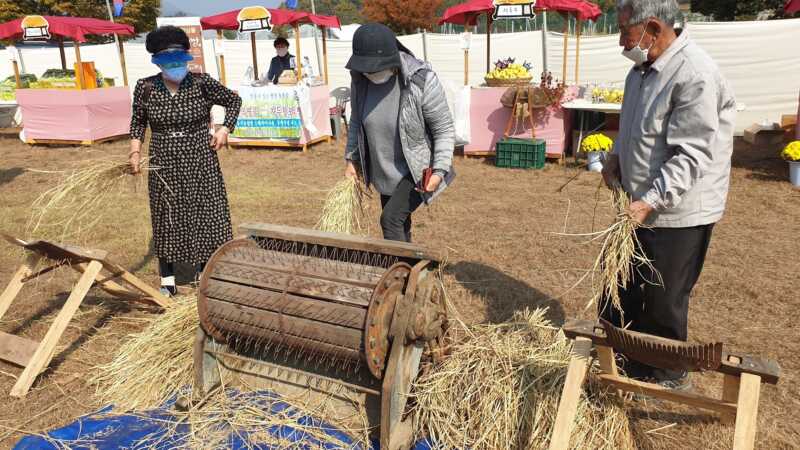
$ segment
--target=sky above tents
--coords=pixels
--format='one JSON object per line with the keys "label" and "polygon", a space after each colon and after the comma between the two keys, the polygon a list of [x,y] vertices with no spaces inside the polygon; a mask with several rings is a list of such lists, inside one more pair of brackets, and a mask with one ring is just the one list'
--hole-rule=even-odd
{"label": "sky above tents", "polygon": [[277,8],[281,2],[280,0],[228,0],[224,1],[216,0],[162,0],[161,16],[173,16],[178,14],[189,16],[207,16],[248,6],[258,5],[270,8]]}

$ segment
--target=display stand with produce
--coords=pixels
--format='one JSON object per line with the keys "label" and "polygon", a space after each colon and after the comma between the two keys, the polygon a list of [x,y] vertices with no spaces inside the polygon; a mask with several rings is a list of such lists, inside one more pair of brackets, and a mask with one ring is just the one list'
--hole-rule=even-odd
{"label": "display stand with produce", "polygon": [[[88,145],[127,136],[130,119],[130,94],[127,83],[123,43],[119,42],[124,87],[113,87],[113,80],[106,79],[94,68],[94,63],[82,61],[79,44],[86,41],[87,35],[134,35],[134,30],[131,26],[93,18],[86,18],[33,15],[0,24],[0,39],[14,41],[54,41],[59,44],[62,69],[50,69],[40,76],[19,73],[16,60],[11,59],[15,69],[14,89],[9,89],[8,79],[0,85],[0,96],[7,101],[16,101],[22,112],[24,141],[29,144],[47,144]],[[64,38],[73,40],[75,53],[74,71],[67,69],[64,47]]]}
{"label": "display stand with produce", "polygon": [[[202,18],[201,23],[204,30],[217,30],[219,40],[222,36],[222,30],[233,30],[251,33],[251,40],[253,67],[253,80],[235,88],[243,98],[243,107],[236,128],[230,139],[230,146],[302,149],[307,152],[308,147],[319,142],[330,142],[332,137],[329,113],[329,99],[326,28],[340,28],[338,17],[316,15],[305,12],[252,6]],[[270,30],[277,25],[286,25],[294,28],[296,69],[281,75],[278,86],[259,76],[255,33],[264,30]],[[303,71],[299,26],[304,23],[314,24],[321,28],[323,38],[324,80],[314,80]],[[224,84],[227,79],[225,71],[224,54],[219,52],[220,79]]]}
{"label": "display stand with produce", "polygon": [[[585,20],[594,20],[602,14],[600,8],[595,4],[582,0],[472,0],[447,9],[438,23],[462,24],[467,29],[477,25],[479,16],[485,15],[487,28],[486,87],[478,87],[471,90],[469,121],[487,125],[480,127],[472,127],[469,142],[464,148],[464,156],[495,156],[497,144],[500,140],[511,137],[540,138],[546,141],[547,157],[563,160],[564,151],[568,144],[569,116],[561,106],[561,102],[570,100],[576,96],[577,86],[567,86],[568,28],[565,28],[563,62],[561,80],[554,80],[550,71],[544,71],[540,85],[532,84],[533,78],[531,67],[515,64],[512,58],[495,63],[495,68],[491,70],[491,35],[493,20],[532,18],[536,12],[555,11],[568,18],[574,15],[578,23],[576,29],[580,30],[580,23]],[[576,43],[575,85],[578,81],[579,44]],[[465,85],[468,79],[466,71],[468,65],[465,60]],[[579,43],[580,35],[579,30],[576,39]]]}

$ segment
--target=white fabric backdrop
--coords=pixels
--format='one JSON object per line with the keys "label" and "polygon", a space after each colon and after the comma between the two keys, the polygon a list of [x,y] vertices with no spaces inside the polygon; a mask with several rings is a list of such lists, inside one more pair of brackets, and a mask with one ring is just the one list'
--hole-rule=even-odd
{"label": "white fabric backdrop", "polygon": [[[690,23],[687,27],[691,37],[714,58],[733,87],[738,101],[747,107],[737,115],[737,127],[739,131],[753,123],[764,120],[779,121],[780,115],[797,112],[798,93],[800,89],[800,61],[796,46],[800,39],[800,19],[770,21],[714,23]],[[580,82],[622,83],[631,64],[619,54],[618,35],[581,37]],[[441,77],[456,83],[463,83],[463,53],[458,35],[443,35],[427,33],[427,58]],[[512,56],[518,59],[531,61],[537,74],[542,70],[541,31],[492,35],[492,60]],[[225,41],[224,45],[227,79],[230,86],[238,85],[252,60],[249,41]],[[340,86],[349,86],[349,73],[343,68],[351,52],[351,41],[329,40],[328,45],[331,89]],[[82,46],[81,51],[83,61],[94,61],[98,69],[107,76],[113,76],[121,83],[119,61],[114,44],[95,46]],[[22,52],[26,72],[40,75],[47,69],[60,66],[58,48],[25,48]],[[131,43],[124,46],[131,85],[139,78],[156,73],[142,43]],[[470,53],[470,84],[477,85],[482,82],[486,63],[486,35],[473,35]],[[548,33],[548,66],[555,76],[561,78],[563,34]],[[271,41],[258,41],[260,72],[266,70],[274,53]],[[217,60],[214,56],[214,40],[205,40],[206,69],[214,78],[218,76]],[[400,37],[401,41],[421,58],[423,54],[422,34]],[[571,38],[569,44],[568,67],[568,82],[574,82],[575,40]],[[313,38],[301,38],[302,53],[316,63]],[[0,54],[0,76],[5,77],[13,73],[7,51]],[[74,51],[69,46],[66,50],[68,64],[74,63]]]}

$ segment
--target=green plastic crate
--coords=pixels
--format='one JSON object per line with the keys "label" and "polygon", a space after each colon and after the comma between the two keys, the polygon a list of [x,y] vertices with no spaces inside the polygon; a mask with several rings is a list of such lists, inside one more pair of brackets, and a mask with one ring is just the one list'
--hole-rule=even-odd
{"label": "green plastic crate", "polygon": [[545,141],[542,139],[524,139],[511,138],[498,141],[496,145],[496,154],[495,161],[497,167],[512,168],[527,168],[542,169],[545,164]]}

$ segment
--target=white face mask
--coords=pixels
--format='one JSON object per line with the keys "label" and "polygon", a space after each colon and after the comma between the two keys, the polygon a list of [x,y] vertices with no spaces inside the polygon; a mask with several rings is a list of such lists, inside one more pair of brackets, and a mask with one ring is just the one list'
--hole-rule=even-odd
{"label": "white face mask", "polygon": [[[622,55],[633,61],[636,66],[639,66],[645,63],[648,59],[648,53],[654,42],[646,49],[642,49],[640,45],[646,32],[643,31],[642,35],[639,42],[635,46],[629,50],[623,49]],[[645,30],[647,26],[645,23]]]}
{"label": "white face mask", "polygon": [[373,84],[383,84],[387,82],[391,79],[394,74],[394,69],[386,69],[381,71],[372,73],[364,73],[363,75],[369,79]]}
{"label": "white face mask", "polygon": [[288,53],[288,48],[277,48],[276,51],[278,56],[281,57],[285,57]]}

